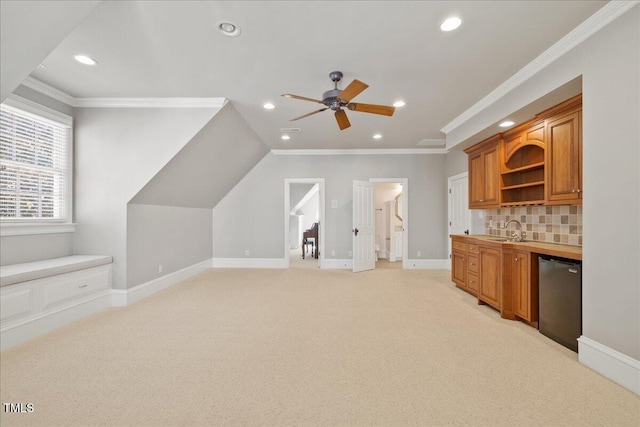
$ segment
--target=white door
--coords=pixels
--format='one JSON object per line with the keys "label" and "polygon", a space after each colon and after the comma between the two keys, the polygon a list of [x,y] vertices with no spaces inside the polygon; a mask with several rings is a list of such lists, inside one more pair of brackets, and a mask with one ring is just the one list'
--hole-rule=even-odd
{"label": "white door", "polygon": [[353,272],[358,272],[367,270],[371,270],[375,268],[375,233],[374,184],[367,181],[353,180]]}
{"label": "white door", "polygon": [[[449,234],[469,234],[471,222],[471,213],[468,207],[468,174],[464,173],[449,178]],[[451,242],[449,238],[449,254],[451,254]]]}

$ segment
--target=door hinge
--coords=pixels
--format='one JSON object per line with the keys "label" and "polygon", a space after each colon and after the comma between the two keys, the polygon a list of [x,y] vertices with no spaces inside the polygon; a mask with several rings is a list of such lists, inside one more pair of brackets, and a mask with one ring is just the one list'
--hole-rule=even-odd
{"label": "door hinge", "polygon": [[452,190],[450,188],[449,191],[450,195],[452,192]]}
{"label": "door hinge", "polygon": [[452,224],[451,220],[450,222],[449,220],[449,226],[453,225]]}

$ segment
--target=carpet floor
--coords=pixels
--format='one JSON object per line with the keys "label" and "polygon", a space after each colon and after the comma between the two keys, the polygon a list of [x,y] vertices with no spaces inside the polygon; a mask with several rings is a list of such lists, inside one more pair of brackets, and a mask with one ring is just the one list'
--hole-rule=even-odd
{"label": "carpet floor", "polygon": [[640,397],[578,363],[576,354],[553,342],[525,324],[501,319],[498,313],[453,286],[446,271],[382,269],[354,274],[346,270],[294,269],[283,270],[211,269],[131,306],[110,309],[0,353],[0,401],[33,405],[33,413],[0,413],[1,425],[82,426],[175,426],[430,426],[453,425],[492,426],[638,426],[640,421]]}

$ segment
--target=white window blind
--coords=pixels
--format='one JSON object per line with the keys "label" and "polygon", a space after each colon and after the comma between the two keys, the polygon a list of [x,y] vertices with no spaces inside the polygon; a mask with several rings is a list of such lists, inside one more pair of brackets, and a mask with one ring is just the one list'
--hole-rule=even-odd
{"label": "white window blind", "polygon": [[29,222],[44,221],[65,222],[70,220],[69,204],[70,190],[70,166],[69,162],[71,127],[67,124],[46,118],[2,103],[0,107],[0,218],[4,221],[25,221]]}

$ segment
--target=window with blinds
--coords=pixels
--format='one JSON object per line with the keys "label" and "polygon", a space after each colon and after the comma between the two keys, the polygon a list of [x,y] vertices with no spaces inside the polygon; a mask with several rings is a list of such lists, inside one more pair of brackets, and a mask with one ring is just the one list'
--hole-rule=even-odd
{"label": "window with blinds", "polygon": [[4,221],[24,221],[31,222],[42,221],[63,222],[70,221],[70,161],[71,126],[67,123],[63,123],[5,104],[0,105],[0,219]]}

